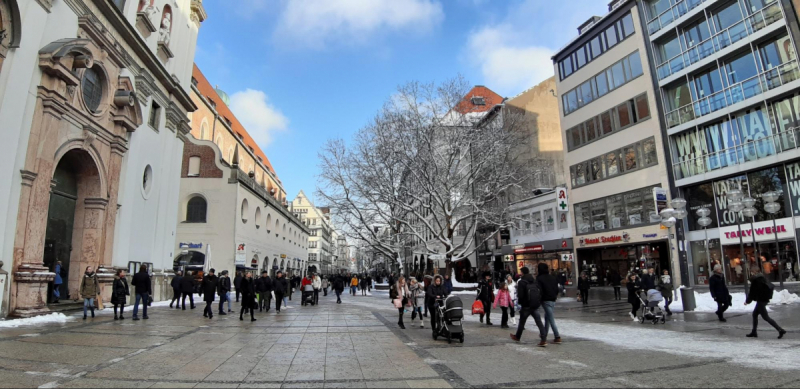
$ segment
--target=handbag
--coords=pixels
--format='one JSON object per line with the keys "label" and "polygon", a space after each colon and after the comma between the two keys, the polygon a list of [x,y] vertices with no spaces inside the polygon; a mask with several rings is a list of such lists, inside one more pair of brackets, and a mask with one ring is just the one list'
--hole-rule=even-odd
{"label": "handbag", "polygon": [[478,314],[484,314],[484,306],[481,300],[475,300],[475,301],[472,306],[472,313],[473,315]]}
{"label": "handbag", "polygon": [[395,308],[399,309],[403,307],[401,299],[393,299],[392,302]]}

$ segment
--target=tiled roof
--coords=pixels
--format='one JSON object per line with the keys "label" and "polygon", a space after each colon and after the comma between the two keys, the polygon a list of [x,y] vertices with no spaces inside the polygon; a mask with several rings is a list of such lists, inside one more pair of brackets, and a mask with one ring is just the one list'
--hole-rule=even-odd
{"label": "tiled roof", "polygon": [[[483,85],[477,85],[471,89],[461,102],[456,106],[455,110],[463,114],[470,113],[482,113],[491,110],[495,105],[503,103],[504,98]],[[475,105],[472,100],[473,97],[483,97],[485,105]]]}
{"label": "tiled roof", "polygon": [[196,86],[204,98],[212,101],[218,114],[230,121],[230,126],[234,132],[234,136],[241,135],[241,139],[252,151],[258,157],[260,157],[263,163],[271,172],[280,183],[280,180],[277,175],[269,160],[254,140],[217,93],[215,89],[209,82],[195,63],[193,69],[193,76],[197,81]]}

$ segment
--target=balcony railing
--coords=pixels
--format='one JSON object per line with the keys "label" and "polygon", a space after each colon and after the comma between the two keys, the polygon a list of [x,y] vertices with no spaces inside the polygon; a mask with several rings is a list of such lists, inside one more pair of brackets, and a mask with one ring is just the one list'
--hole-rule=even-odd
{"label": "balcony railing", "polygon": [[684,15],[707,0],[681,0],[674,5],[651,20],[647,24],[649,33],[652,34],[660,30],[665,26]]}
{"label": "balcony railing", "polygon": [[791,127],[787,130],[764,138],[752,140],[731,148],[673,164],[673,168],[676,179],[681,179],[748,162],[771,156],[800,147],[800,127]]}
{"label": "balcony railing", "polygon": [[718,33],[657,66],[657,77],[661,80],[705,58],[782,19],[783,15],[777,1],[752,14],[735,24],[723,30]]}
{"label": "balcony railing", "polygon": [[726,107],[758,95],[765,91],[771,90],[800,78],[800,71],[797,60],[792,60],[733,85],[728,88],[705,97],[667,113],[665,117],[668,127],[671,128],[709,114]]}

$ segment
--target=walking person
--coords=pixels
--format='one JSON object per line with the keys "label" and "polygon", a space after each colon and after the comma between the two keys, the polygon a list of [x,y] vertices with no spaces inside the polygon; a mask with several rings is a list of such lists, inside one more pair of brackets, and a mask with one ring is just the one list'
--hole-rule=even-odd
{"label": "walking person", "polygon": [[578,281],[578,288],[583,305],[588,305],[588,299],[590,286],[590,282],[588,278],[586,273],[584,271]]}
{"label": "walking person", "polygon": [[649,267],[646,274],[641,277],[641,285],[644,292],[646,292],[652,289],[655,289],[657,284],[657,276],[653,267]]}
{"label": "walking person", "polygon": [[228,312],[232,312],[230,305],[231,304],[230,299],[231,282],[227,270],[223,270],[218,278],[217,288],[217,292],[220,297],[219,307],[218,311],[219,315],[227,315],[224,309],[224,303],[227,302],[228,304]]}
{"label": "walking person", "polygon": [[562,298],[566,296],[566,287],[568,280],[568,278],[566,272],[562,270],[558,274],[558,282]]}
{"label": "walking person", "polygon": [[444,298],[449,295],[443,283],[443,279],[440,275],[436,275],[433,279],[432,284],[425,289],[425,305],[431,313],[430,317],[433,334],[437,334],[438,330],[438,317],[437,300]]}
{"label": "walking person", "polygon": [[664,269],[658,284],[656,288],[660,291],[664,299],[665,309],[667,316],[671,316],[672,314],[669,307],[673,300],[673,286],[671,278],[667,269]]}
{"label": "walking person", "polygon": [[323,276],[321,282],[321,287],[323,292],[323,296],[327,296],[327,292],[329,287],[329,281],[327,276]]}
{"label": "walking person", "polygon": [[64,278],[67,278],[68,275],[63,266],[61,261],[57,261],[56,265],[54,270],[55,276],[53,283],[52,299],[53,299],[52,303],[59,303],[60,295],[60,289]]}
{"label": "walking person", "polygon": [[355,296],[356,294],[357,289],[358,285],[358,279],[356,275],[354,274],[351,279],[350,284],[350,291],[351,295]]}
{"label": "walking person", "polygon": [[337,304],[341,304],[341,295],[343,292],[345,288],[345,282],[344,278],[340,275],[338,275],[334,277],[332,284],[333,291],[335,292],[337,299]]}
{"label": "walking person", "polygon": [[171,308],[173,307],[173,303],[177,303],[175,308],[180,308],[181,286],[180,288],[182,277],[182,271],[177,271],[171,281],[170,285],[173,290],[173,298],[169,306]]}
{"label": "walking person", "polygon": [[538,347],[546,347],[546,336],[544,332],[544,327],[538,310],[541,304],[541,293],[537,282],[531,274],[529,268],[525,267],[521,269],[522,275],[517,284],[517,290],[519,302],[521,306],[519,322],[516,334],[509,334],[512,340],[519,342],[522,336],[528,316],[533,316],[535,323],[539,330],[540,340]]}
{"label": "walking person", "polygon": [[394,306],[398,309],[399,315],[399,319],[398,324],[401,329],[405,329],[403,321],[403,316],[405,309],[405,307],[408,303],[409,292],[406,283],[404,276],[400,276],[395,284],[391,286],[390,297]]}
{"label": "walking person", "polygon": [[366,296],[367,294],[367,286],[368,284],[366,275],[363,275],[359,283],[359,288],[360,286],[362,296]]}
{"label": "walking person", "polygon": [[256,282],[255,285],[256,291],[258,295],[258,302],[259,312],[265,311],[269,312],[271,305],[271,300],[274,287],[272,279],[269,276],[267,271],[262,271],[261,276]]}
{"label": "walking person", "polygon": [[508,274],[506,277],[506,284],[508,288],[511,297],[510,314],[510,321],[511,325],[517,325],[515,314],[516,306],[518,301],[517,290],[517,283],[513,279],[512,275]]}
{"label": "walking person", "polygon": [[[247,311],[249,311],[251,318],[251,322],[257,320],[254,316],[256,306],[255,293],[256,295],[255,286],[255,280],[252,279],[252,273],[246,272],[240,283],[242,302],[241,300],[240,321],[243,321],[243,314]],[[278,305],[278,311],[280,310]]]}
{"label": "walking person", "polygon": [[182,310],[186,310],[186,298],[189,297],[190,303],[190,309],[195,309],[195,305],[193,299],[194,285],[195,283],[193,275],[190,271],[187,271],[185,276],[182,277],[180,284],[182,299],[181,297]]}
{"label": "walking person", "polygon": [[614,288],[614,292],[615,300],[621,300],[621,278],[620,274],[616,271],[612,271],[609,277],[609,281],[610,285]]}
{"label": "walking person", "polygon": [[782,339],[786,333],[768,314],[767,305],[773,296],[774,289],[774,285],[769,282],[758,267],[753,266],[751,271],[753,275],[750,280],[751,284],[750,291],[744,304],[747,305],[754,301],[757,303],[752,313],[753,322],[752,331],[745,337],[758,337],[757,331],[758,323],[758,317],[760,316],[773,327],[778,331],[778,339]]}
{"label": "walking person", "polygon": [[507,284],[503,282],[499,286],[498,291],[494,299],[493,308],[497,308],[498,304],[499,304],[502,311],[501,325],[500,328],[509,328],[508,323],[508,312],[509,308],[512,304],[510,295]]}
{"label": "walking person", "polygon": [[312,282],[313,292],[313,299],[314,305],[318,305],[319,303],[319,293],[322,287],[322,282],[319,276],[315,273],[313,276]]}
{"label": "walking person", "polygon": [[284,295],[289,287],[288,282],[281,271],[276,272],[276,278],[273,283],[273,289],[275,296],[276,309],[277,313],[280,313],[281,303],[284,299]]}
{"label": "walking person", "polygon": [[641,305],[641,301],[639,297],[639,292],[640,294],[642,288],[641,283],[636,273],[631,273],[627,280],[626,287],[628,291],[628,296],[627,298],[632,307],[630,313],[631,318],[636,321],[637,315]]}
{"label": "walking person", "polygon": [[724,317],[724,313],[730,306],[733,301],[729,292],[722,273],[722,267],[719,263],[713,266],[713,274],[709,279],[709,287],[711,296],[717,304],[717,311],[715,312],[720,322],[724,322],[728,321]]}
{"label": "walking person", "polygon": [[215,274],[215,269],[211,268],[207,274],[205,275],[201,284],[201,291],[203,295],[204,300],[206,303],[203,316],[212,319],[213,317],[213,312],[212,305],[215,300],[215,296],[217,292],[218,279]]}
{"label": "walking person", "polygon": [[366,279],[367,289],[368,292],[371,292],[372,283],[373,281],[371,275],[367,275]]}
{"label": "walking person", "polygon": [[424,328],[423,310],[422,306],[425,302],[425,293],[423,285],[418,282],[416,278],[412,277],[410,279],[408,288],[410,297],[410,302],[412,310],[411,321],[411,326],[413,327],[416,316],[419,315],[420,324],[420,328]]}
{"label": "walking person", "polygon": [[557,279],[549,271],[548,264],[540,262],[537,266],[538,273],[536,280],[541,293],[542,305],[545,314],[544,323],[544,329],[543,333],[546,340],[550,328],[552,327],[554,336],[553,344],[561,344],[562,342],[554,317],[554,310],[556,301],[560,292]]}
{"label": "walking person", "polygon": [[486,326],[492,326],[490,314],[491,306],[494,300],[494,287],[490,272],[487,271],[483,273],[483,279],[478,284],[477,295],[476,300],[480,300],[484,307],[484,314],[480,314],[480,322],[484,323],[484,315],[486,318]]}
{"label": "walking person", "polygon": [[236,298],[236,302],[240,302],[240,293],[241,295],[240,289],[240,285],[242,278],[242,273],[239,271],[237,271],[233,282],[235,290]]}
{"label": "walking person", "polygon": [[87,266],[79,288],[79,294],[84,299],[83,312],[84,312],[83,319],[87,320],[87,309],[91,311],[91,317],[95,318],[95,307],[94,309],[95,299],[99,296],[100,290],[98,281],[92,266]]}
{"label": "walking person", "polygon": [[141,300],[143,309],[143,314],[142,319],[146,320],[149,318],[147,314],[147,309],[151,292],[152,294],[150,276],[148,272],[147,265],[141,264],[138,273],[134,275],[132,280],[131,285],[135,287],[135,300],[133,314],[133,320],[139,320],[138,313],[138,307]]}
{"label": "walking person", "polygon": [[[123,314],[124,308],[127,298],[130,294],[128,284],[126,278],[126,273],[124,269],[119,269],[116,273],[112,287],[111,303],[113,304],[114,314],[114,320],[124,320]],[[119,308],[119,316],[117,313]]]}

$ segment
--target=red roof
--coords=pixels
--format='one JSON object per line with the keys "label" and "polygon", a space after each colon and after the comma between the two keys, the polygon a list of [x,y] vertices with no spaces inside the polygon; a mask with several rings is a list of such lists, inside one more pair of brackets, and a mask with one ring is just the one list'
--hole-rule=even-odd
{"label": "red roof", "polygon": [[[456,107],[455,110],[463,114],[470,113],[477,113],[489,111],[494,106],[503,102],[504,98],[483,85],[478,85],[473,87]],[[481,100],[472,98],[482,98],[484,104],[476,104]]]}
{"label": "red roof", "polygon": [[[278,176],[267,157],[238,120],[227,105],[223,101],[208,81],[196,64],[193,65],[193,76],[197,81],[197,88],[205,99],[213,101],[216,111],[222,116],[230,121],[232,130],[237,134],[242,134],[242,140],[248,147],[252,149],[254,154],[262,159],[263,164],[275,175],[276,179],[280,182]],[[246,152],[244,149],[239,152]]]}

